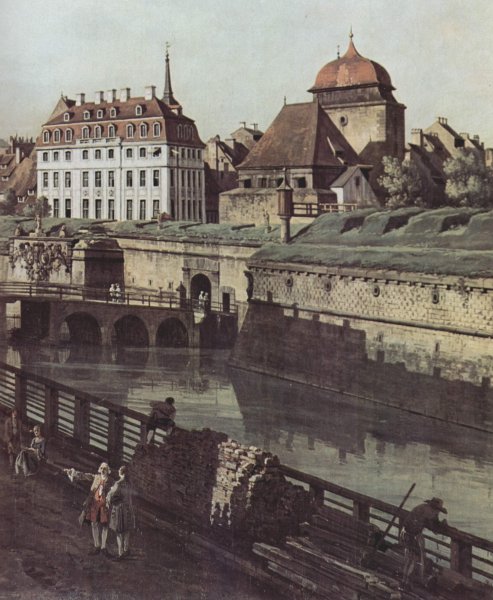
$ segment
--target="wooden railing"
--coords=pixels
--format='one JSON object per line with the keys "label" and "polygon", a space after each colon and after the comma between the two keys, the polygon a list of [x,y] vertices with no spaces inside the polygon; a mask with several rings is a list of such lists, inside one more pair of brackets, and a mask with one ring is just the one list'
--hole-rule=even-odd
{"label": "wooden railing", "polygon": [[[77,447],[103,458],[114,464],[131,460],[137,445],[145,442],[145,433],[148,416],[38,375],[29,373],[0,361],[0,406],[6,409],[16,408],[23,422],[42,424],[46,437],[75,442]],[[389,539],[397,541],[399,525],[409,512],[391,504],[302,472],[285,465],[280,466],[282,473],[293,482],[311,490],[313,497],[317,503],[338,508],[365,522],[372,522],[384,530],[396,515],[398,523],[389,530]],[[481,580],[493,584],[493,560],[489,557],[493,551],[493,542],[448,526],[446,534],[439,536],[427,531],[426,537],[427,553],[440,563],[467,577]],[[165,433],[157,429],[155,443],[163,443]]]}
{"label": "wooden railing", "polygon": [[[396,525],[390,529],[388,536],[390,541],[397,542],[399,531],[399,525],[410,511],[403,509],[399,510],[397,506],[343,487],[314,476],[309,475],[282,464],[281,469],[284,475],[294,482],[310,489],[315,499],[318,504],[330,506],[351,514],[357,519],[367,522],[371,522],[383,529],[387,527],[396,515]],[[493,584],[493,561],[490,556],[493,551],[493,542],[467,533],[452,527],[447,527],[445,535],[438,535],[426,530],[425,537],[427,554],[441,564],[469,578],[473,578]],[[403,490],[403,495],[408,490]]]}
{"label": "wooden railing", "polygon": [[325,213],[332,213],[351,212],[357,209],[357,204],[321,203],[309,203],[293,202],[293,216],[302,217],[316,217]]}
{"label": "wooden railing", "polygon": [[91,288],[83,286],[56,285],[50,284],[32,284],[20,282],[5,283],[0,283],[0,297],[18,298],[27,297],[60,301],[102,302],[109,304],[122,304],[134,306],[143,306],[157,308],[164,308],[233,314],[237,314],[237,307],[235,303],[226,304],[213,302],[202,304],[198,299],[184,298],[175,292],[158,292],[134,290],[121,292],[117,295],[101,288]]}

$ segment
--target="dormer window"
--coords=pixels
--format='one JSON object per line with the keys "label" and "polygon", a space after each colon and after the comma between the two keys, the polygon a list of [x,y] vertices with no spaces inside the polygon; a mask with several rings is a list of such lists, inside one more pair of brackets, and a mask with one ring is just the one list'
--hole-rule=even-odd
{"label": "dormer window", "polygon": [[153,133],[154,137],[159,137],[160,135],[161,128],[159,123],[154,123],[153,126]]}
{"label": "dormer window", "polygon": [[147,136],[147,125],[144,123],[143,122],[140,126],[140,137],[142,138],[146,138]]}
{"label": "dormer window", "polygon": [[64,113],[64,121],[66,122],[70,121],[70,115],[67,111],[67,113]]}
{"label": "dormer window", "polygon": [[43,142],[45,143],[49,143],[50,134],[49,131],[44,131],[43,134]]}
{"label": "dormer window", "polygon": [[116,108],[112,107],[110,110],[110,117],[112,118],[116,117],[117,113]]}
{"label": "dormer window", "polygon": [[132,124],[128,124],[126,129],[127,133],[127,137],[129,138],[133,138],[134,136],[134,127]]}
{"label": "dormer window", "polygon": [[89,120],[90,118],[90,111],[84,111],[83,116],[84,120]]}
{"label": "dormer window", "polygon": [[67,142],[71,142],[73,137],[73,133],[71,129],[66,129],[65,132],[65,141]]}
{"label": "dormer window", "polygon": [[141,105],[137,105],[135,109],[135,115],[138,116],[142,116],[142,111],[143,113],[142,107]]}
{"label": "dormer window", "polygon": [[102,119],[104,114],[103,110],[99,109],[97,112],[97,117],[98,119]]}
{"label": "dormer window", "polygon": [[60,130],[58,129],[57,128],[54,132],[54,141],[55,143],[59,143],[60,141]]}
{"label": "dormer window", "polygon": [[115,126],[113,125],[109,125],[108,130],[108,137],[112,138],[115,137],[116,133]]}

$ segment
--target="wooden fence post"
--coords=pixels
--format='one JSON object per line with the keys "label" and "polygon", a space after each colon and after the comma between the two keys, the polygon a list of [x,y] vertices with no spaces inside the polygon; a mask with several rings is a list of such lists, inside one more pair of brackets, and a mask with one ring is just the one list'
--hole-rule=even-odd
{"label": "wooden fence post", "polygon": [[26,397],[27,383],[26,377],[23,375],[15,372],[15,408],[19,417],[22,422],[27,423],[27,401]]}
{"label": "wooden fence post", "polygon": [[76,396],[74,404],[74,438],[85,445],[89,445],[90,437],[90,402],[82,397]]}
{"label": "wooden fence post", "polygon": [[450,550],[450,568],[466,577],[471,578],[472,576],[472,546],[470,543],[459,540],[451,539]]}
{"label": "wooden fence post", "polygon": [[49,385],[45,385],[45,409],[44,432],[45,436],[48,437],[56,435],[58,428],[58,389]]}
{"label": "wooden fence post", "polygon": [[110,408],[109,412],[108,435],[108,451],[109,459],[114,463],[120,463],[123,456],[123,416],[119,410],[111,410]]}
{"label": "wooden fence post", "polygon": [[368,523],[370,519],[370,506],[368,503],[359,501],[357,500],[353,500],[353,517],[363,522]]}
{"label": "wooden fence post", "polygon": [[315,504],[318,506],[323,506],[324,504],[324,489],[321,487],[316,486],[312,484],[310,484],[310,491],[314,498]]}

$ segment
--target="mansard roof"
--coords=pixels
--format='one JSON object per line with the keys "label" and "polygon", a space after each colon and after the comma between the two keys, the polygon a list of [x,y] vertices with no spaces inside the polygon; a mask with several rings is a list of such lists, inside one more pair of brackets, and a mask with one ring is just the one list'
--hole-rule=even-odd
{"label": "mansard roof", "polygon": [[359,164],[358,156],[349,143],[317,102],[285,105],[262,137],[252,149],[238,169],[263,168],[302,167],[340,167],[346,164]]}

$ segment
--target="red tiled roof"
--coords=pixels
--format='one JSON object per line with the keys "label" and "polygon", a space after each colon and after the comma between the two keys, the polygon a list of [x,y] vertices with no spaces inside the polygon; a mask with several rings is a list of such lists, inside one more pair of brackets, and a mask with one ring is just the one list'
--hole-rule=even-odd
{"label": "red tiled roof", "polygon": [[384,67],[377,63],[360,55],[356,49],[351,37],[348,49],[342,57],[328,63],[318,72],[315,83],[309,91],[313,92],[324,89],[356,86],[365,85],[381,85],[391,89],[393,88],[390,76]]}
{"label": "red tiled roof", "polygon": [[[289,167],[335,166],[341,167],[345,164],[358,164],[359,160],[357,154],[321,107],[318,102],[310,102],[284,106],[274,121],[247,156],[244,162],[239,165],[240,169],[256,168]],[[340,153],[340,157],[335,155]]]}

